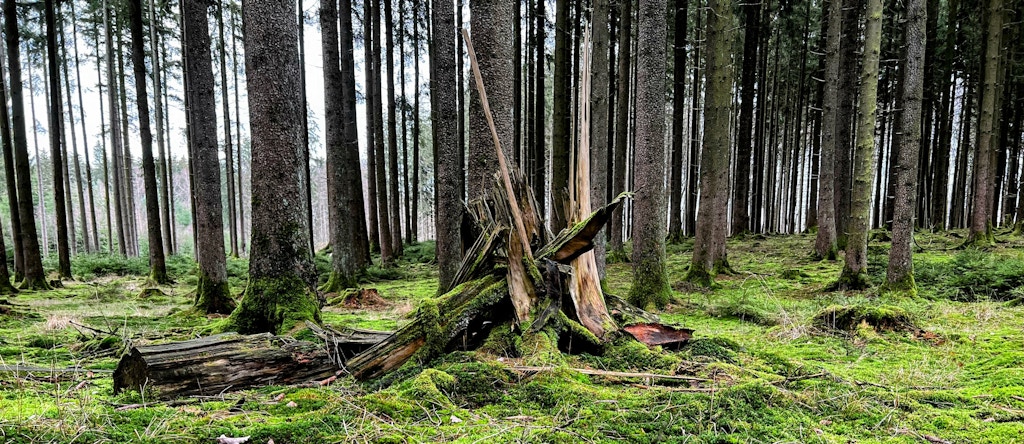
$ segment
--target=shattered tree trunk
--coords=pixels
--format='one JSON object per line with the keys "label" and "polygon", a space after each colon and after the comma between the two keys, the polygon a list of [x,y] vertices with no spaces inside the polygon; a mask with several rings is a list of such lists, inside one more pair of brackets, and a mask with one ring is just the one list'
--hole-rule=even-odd
{"label": "shattered tree trunk", "polygon": [[325,348],[318,344],[269,334],[243,335],[228,333],[186,341],[158,345],[134,347],[120,361],[113,377],[115,391],[153,389],[160,399],[169,399],[197,395],[216,395],[225,391],[268,385],[288,385],[320,380],[333,376],[339,369],[334,356],[353,355],[386,337],[390,333],[356,330],[342,333],[333,341],[334,347]]}

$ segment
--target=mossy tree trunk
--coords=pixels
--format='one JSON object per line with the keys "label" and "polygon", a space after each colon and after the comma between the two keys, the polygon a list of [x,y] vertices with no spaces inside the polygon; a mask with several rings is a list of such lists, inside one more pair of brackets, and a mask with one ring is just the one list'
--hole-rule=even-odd
{"label": "mossy tree trunk", "polygon": [[705,94],[704,133],[701,161],[701,177],[700,210],[697,216],[696,234],[691,265],[686,277],[688,281],[704,286],[710,286],[719,272],[729,270],[725,245],[729,226],[727,220],[730,154],[731,150],[729,123],[731,117],[733,70],[730,55],[733,46],[734,20],[731,1],[727,0],[710,0],[709,8],[716,13],[708,14],[705,61],[706,90]]}
{"label": "mossy tree trunk", "polygon": [[287,0],[245,0],[243,22],[246,31],[245,57],[250,105],[252,148],[252,231],[249,281],[242,301],[230,317],[229,324],[242,333],[271,332],[287,332],[298,322],[313,320],[319,322],[320,314],[315,288],[316,274],[310,243],[304,202],[301,198],[306,186],[302,139],[303,126],[298,117],[304,113],[298,61],[295,57],[298,36],[295,3]]}
{"label": "mossy tree trunk", "polygon": [[881,36],[882,7],[881,0],[867,0],[865,35],[859,98],[859,113],[857,129],[857,141],[854,153],[854,185],[850,192],[852,202],[844,266],[835,287],[839,289],[862,289],[868,286],[867,275],[867,247],[869,224],[871,192],[874,170],[872,162],[877,104],[878,70]]}
{"label": "mossy tree trunk", "polygon": [[667,31],[665,17],[666,5],[663,0],[639,0],[636,106],[637,114],[644,117],[636,120],[635,137],[635,163],[634,184],[636,191],[633,226],[633,250],[632,255],[633,277],[629,301],[642,309],[654,305],[660,308],[666,305],[671,294],[665,264],[666,216],[666,192],[664,180],[665,160],[665,91],[666,71],[665,44]]}
{"label": "mossy tree trunk", "polygon": [[140,136],[141,140],[144,187],[146,200],[145,206],[147,218],[150,274],[149,279],[152,283],[163,284],[168,282],[164,255],[155,163],[153,153],[148,98],[146,84],[145,48],[143,40],[144,33],[141,0],[130,0],[129,5],[132,60],[135,83]]}
{"label": "mossy tree trunk", "polygon": [[903,108],[900,125],[901,134],[896,175],[896,193],[894,203],[892,227],[892,244],[886,278],[885,288],[891,291],[902,292],[912,295],[916,294],[916,285],[913,278],[912,247],[915,207],[915,201],[918,197],[917,193],[918,153],[921,141],[921,124],[924,83],[924,66],[926,9],[925,0],[908,0],[906,4],[906,43],[902,98]]}
{"label": "mossy tree trunk", "polygon": [[339,3],[335,0],[323,0],[320,9],[322,35],[325,94],[325,144],[327,155],[327,170],[330,244],[332,248],[332,271],[323,291],[334,292],[356,285],[358,277],[370,263],[361,181],[355,113],[355,91],[351,0],[341,0],[340,33],[338,23]]}
{"label": "mossy tree trunk", "polygon": [[818,201],[809,203],[817,206],[817,229],[814,255],[820,259],[835,260],[838,254],[836,226],[835,195],[835,159],[837,148],[837,120],[839,93],[841,21],[842,0],[826,0],[823,15],[827,20],[825,51],[824,79],[822,105],[822,129],[818,181]]}
{"label": "mossy tree trunk", "polygon": [[978,137],[975,150],[974,163],[974,184],[973,207],[970,218],[970,230],[965,245],[979,247],[991,246],[994,242],[991,222],[994,182],[996,173],[994,164],[996,137],[995,107],[999,87],[1000,59],[1002,52],[1002,14],[1003,2],[998,0],[988,0],[986,10],[988,25],[986,31],[982,85],[982,92],[979,109],[978,128]]}
{"label": "mossy tree trunk", "polygon": [[234,306],[227,283],[226,260],[222,214],[221,185],[216,134],[217,129],[209,26],[207,16],[210,4],[203,0],[184,0],[183,5],[183,19],[185,39],[185,61],[187,72],[187,86],[186,91],[191,117],[190,141],[193,175],[193,198],[195,209],[193,217],[196,235],[196,253],[199,264],[199,277],[195,298],[195,307],[207,313],[230,313]]}

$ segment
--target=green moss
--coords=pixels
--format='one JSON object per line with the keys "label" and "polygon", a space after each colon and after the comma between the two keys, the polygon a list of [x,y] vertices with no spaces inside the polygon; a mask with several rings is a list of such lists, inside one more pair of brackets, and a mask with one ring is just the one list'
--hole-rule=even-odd
{"label": "green moss", "polygon": [[235,308],[235,303],[231,296],[229,287],[227,281],[216,282],[211,279],[200,271],[198,283],[195,293],[194,304],[195,308],[207,314],[230,314]]}
{"label": "green moss", "polygon": [[265,332],[284,334],[305,321],[321,322],[320,310],[315,296],[301,279],[293,275],[275,278],[250,279],[241,302],[229,317],[228,328],[246,334]]}
{"label": "green moss", "polygon": [[647,372],[654,371],[673,372],[682,361],[678,355],[664,351],[661,347],[650,347],[637,341],[631,337],[623,336],[612,342],[605,350],[602,356],[598,357],[593,356],[585,358],[605,369],[621,371],[636,371]]}
{"label": "green moss", "polygon": [[440,316],[437,302],[432,299],[426,299],[420,306],[417,312],[417,318],[423,327],[423,333],[425,341],[424,345],[418,352],[418,360],[423,363],[438,356],[444,351],[446,339]]}
{"label": "green moss", "polygon": [[335,293],[350,288],[355,288],[358,284],[358,280],[352,276],[346,276],[336,270],[332,270],[329,275],[327,282],[322,286],[320,287],[320,291],[327,293]]}
{"label": "green moss", "polygon": [[709,270],[701,264],[692,263],[683,279],[684,281],[703,288],[712,288],[714,285],[715,275]]}
{"label": "green moss", "polygon": [[522,336],[514,330],[511,322],[506,322],[498,325],[491,329],[487,338],[478,350],[482,352],[491,354],[496,356],[511,357],[515,358],[521,356]]}
{"label": "green moss", "polygon": [[823,327],[848,331],[854,331],[860,324],[864,323],[880,331],[912,330],[916,329],[912,316],[903,308],[891,305],[858,304],[860,305],[844,306],[834,305],[826,308],[814,317],[815,324]]}
{"label": "green moss", "polygon": [[695,338],[690,340],[683,349],[684,356],[687,356],[693,359],[703,360],[718,361],[733,363],[737,361],[738,357],[738,352],[743,349],[739,344],[726,338],[716,337],[708,338]]}
{"label": "green moss", "polygon": [[883,294],[891,295],[900,297],[913,298],[917,297],[917,285],[914,278],[913,272],[909,272],[901,278],[895,281],[886,280],[879,288],[879,292]]}

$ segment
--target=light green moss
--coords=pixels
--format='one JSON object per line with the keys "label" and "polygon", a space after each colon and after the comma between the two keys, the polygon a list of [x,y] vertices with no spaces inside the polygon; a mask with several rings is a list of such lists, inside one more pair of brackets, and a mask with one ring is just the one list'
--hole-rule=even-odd
{"label": "light green moss", "polygon": [[285,334],[298,324],[308,321],[321,322],[320,310],[315,296],[301,279],[293,275],[275,278],[250,279],[240,304],[231,314],[227,328],[246,334],[262,332],[269,332],[277,334]]}
{"label": "light green moss", "polygon": [[231,296],[229,286],[226,281],[220,282],[215,282],[201,272],[200,272],[193,305],[198,310],[207,314],[229,314],[235,309],[236,305]]}

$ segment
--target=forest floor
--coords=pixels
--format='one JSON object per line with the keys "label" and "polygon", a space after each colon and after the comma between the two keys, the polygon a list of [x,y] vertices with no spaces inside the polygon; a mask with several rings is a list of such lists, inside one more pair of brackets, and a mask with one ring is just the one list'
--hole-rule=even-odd
{"label": "forest floor", "polygon": [[[696,292],[679,282],[689,261],[690,244],[669,245],[669,274],[677,292],[670,306],[660,313],[664,321],[695,329],[694,340],[678,351],[654,350],[620,339],[602,356],[568,354],[553,372],[525,373],[512,370],[512,364],[534,364],[531,359],[500,356],[500,350],[453,353],[424,365],[414,363],[381,380],[361,382],[342,377],[330,385],[316,388],[276,387],[161,403],[134,392],[113,394],[110,373],[125,345],[185,339],[207,334],[220,321],[190,311],[193,263],[174,257],[171,268],[179,283],[163,289],[166,295],[139,296],[146,262],[87,257],[78,259],[73,281],[54,291],[21,293],[0,306],[1,365],[37,368],[29,372],[0,372],[0,442],[215,442],[217,436],[251,437],[250,443],[414,442],[941,443],[1024,443],[1024,274],[1024,239],[1003,232],[991,251],[957,250],[963,232],[938,234],[918,233],[915,265],[920,297],[910,299],[865,292],[823,292],[839,274],[841,262],[816,262],[809,257],[814,236],[748,236],[728,242],[734,275],[719,277],[719,288]],[[382,299],[361,307],[326,306],[323,319],[329,325],[392,330],[405,323],[419,302],[435,295],[436,273],[430,264],[413,263],[433,256],[430,243],[406,248],[411,260],[394,270],[376,270],[364,288],[375,288]],[[582,375],[572,368],[676,374],[702,378],[697,382]],[[628,262],[608,266],[607,291],[626,295],[631,277]],[[882,233],[869,247],[872,280],[883,280],[888,245]],[[234,260],[228,265],[234,292],[242,292],[246,262]],[[73,365],[83,369],[74,373],[59,371]]]}

